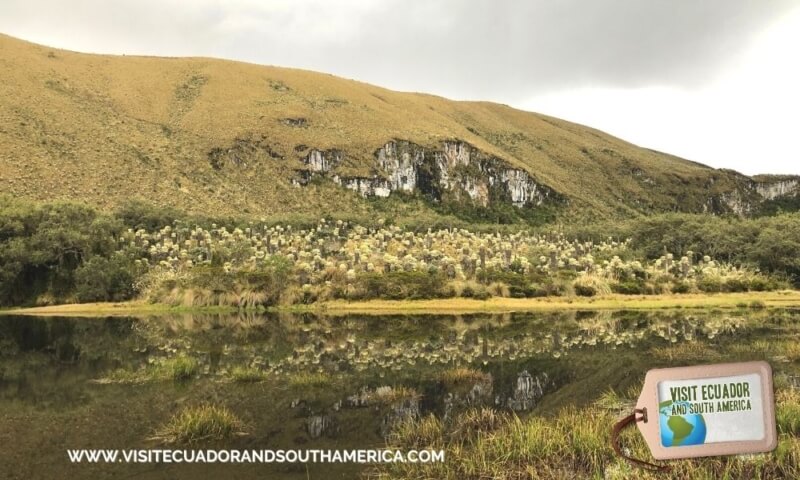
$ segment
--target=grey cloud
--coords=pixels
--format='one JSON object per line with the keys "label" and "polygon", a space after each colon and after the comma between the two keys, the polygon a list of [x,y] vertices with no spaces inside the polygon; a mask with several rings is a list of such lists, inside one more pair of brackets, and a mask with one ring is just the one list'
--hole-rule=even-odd
{"label": "grey cloud", "polygon": [[432,92],[458,98],[496,99],[512,103],[554,90],[585,86],[637,87],[657,84],[692,88],[708,81],[741,52],[752,36],[797,4],[790,0],[533,0],[529,1],[489,0],[458,1],[454,0],[359,2],[294,2],[141,0],[137,2],[4,0],[0,6],[0,31],[70,48],[115,53],[134,53],[160,55],[208,55],[323,71],[399,89]]}
{"label": "grey cloud", "polygon": [[348,59],[341,49],[327,52],[316,60],[335,59],[326,64],[341,73],[353,72],[361,78],[392,79],[393,84],[423,91],[433,83],[438,91],[451,91],[458,97],[505,98],[544,93],[550,90],[584,86],[610,86],[626,88],[658,84],[691,87],[704,83],[716,75],[725,64],[738,55],[752,37],[796,3],[788,2],[755,2],[722,0],[688,1],[632,0],[580,1],[576,0],[515,2],[496,1],[438,2],[437,13],[450,21],[434,29],[428,28],[425,18],[417,17],[414,9],[397,8],[369,18],[362,26],[361,44],[348,46],[358,54]]}

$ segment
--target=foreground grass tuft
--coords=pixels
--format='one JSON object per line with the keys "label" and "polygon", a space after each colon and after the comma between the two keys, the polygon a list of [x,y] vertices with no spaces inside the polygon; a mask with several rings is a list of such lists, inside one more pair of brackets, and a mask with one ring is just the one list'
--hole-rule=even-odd
{"label": "foreground grass tuft", "polygon": [[158,430],[154,438],[169,444],[191,444],[208,441],[220,441],[229,439],[239,435],[243,435],[243,423],[228,408],[211,405],[202,405],[185,408],[173,417],[165,426]]}

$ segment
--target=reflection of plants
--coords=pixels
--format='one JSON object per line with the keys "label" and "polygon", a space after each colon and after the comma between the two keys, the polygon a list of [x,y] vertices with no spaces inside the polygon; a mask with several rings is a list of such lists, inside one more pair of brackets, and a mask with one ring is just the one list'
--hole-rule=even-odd
{"label": "reflection of plants", "polygon": [[321,373],[300,371],[300,372],[293,373],[288,376],[288,382],[290,386],[297,388],[304,388],[325,386],[330,384],[330,376]]}
{"label": "reflection of plants", "polygon": [[368,397],[368,401],[374,404],[387,406],[406,401],[414,401],[418,400],[422,397],[417,391],[412,388],[401,386],[392,387],[384,386],[369,392]]}
{"label": "reflection of plants", "polygon": [[476,369],[461,367],[446,370],[440,373],[440,377],[446,389],[450,390],[460,388],[471,388],[476,384],[486,382],[491,382],[491,375]]}
{"label": "reflection of plants", "polygon": [[[588,348],[627,348],[655,342],[655,355],[675,357],[680,352],[691,353],[699,358],[714,354],[714,349],[697,340],[709,340],[737,332],[747,326],[742,316],[664,313],[615,314],[609,311],[591,313],[524,314],[512,316],[425,317],[396,319],[380,318],[372,320],[348,318],[281,315],[278,322],[267,321],[270,317],[249,315],[183,316],[138,322],[135,329],[153,353],[205,351],[215,345],[226,344],[222,363],[210,373],[224,379],[253,377],[252,381],[275,375],[286,379],[289,385],[327,385],[331,380],[322,372],[337,371],[399,371],[413,366],[440,365],[449,367],[439,379],[454,386],[461,383],[467,389],[482,381],[483,374],[474,367],[499,359],[512,360],[536,357],[564,357],[577,350]],[[182,353],[177,360],[164,360],[159,356],[151,357],[149,368],[135,374],[113,373],[108,379],[147,381],[180,376],[181,363],[195,361]],[[383,326],[391,320],[397,328],[387,331]],[[162,334],[165,330],[171,332],[167,341]],[[432,328],[437,334],[431,338]]]}
{"label": "reflection of plants", "polygon": [[243,383],[258,382],[267,378],[267,375],[261,370],[252,367],[236,366],[230,371],[230,376],[233,381]]}
{"label": "reflection of plants", "polygon": [[183,444],[193,444],[208,441],[216,441],[227,440],[235,436],[243,434],[243,423],[230,410],[225,407],[209,405],[198,406],[185,408],[177,414],[164,426],[156,432],[155,438],[166,443]]}
{"label": "reflection of plants", "polygon": [[761,300],[755,300],[750,303],[749,307],[752,309],[762,309],[766,308],[766,303]]}

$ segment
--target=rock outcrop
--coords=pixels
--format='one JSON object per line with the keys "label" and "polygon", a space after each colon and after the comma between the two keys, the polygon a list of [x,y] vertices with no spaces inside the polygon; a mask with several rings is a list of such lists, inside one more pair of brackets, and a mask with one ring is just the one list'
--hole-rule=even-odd
{"label": "rock outcrop", "polygon": [[324,175],[329,177],[337,184],[354,191],[365,197],[387,197],[393,192],[418,192],[435,201],[440,201],[448,195],[458,199],[468,199],[477,205],[486,206],[494,202],[510,203],[517,207],[538,206],[547,201],[561,201],[561,196],[553,190],[535,180],[527,171],[512,166],[504,160],[484,153],[462,141],[444,141],[441,149],[428,149],[407,141],[395,140],[387,143],[375,152],[375,174],[369,177],[344,176],[337,173],[335,168],[342,162],[343,154],[338,151],[311,150],[302,160],[307,168],[298,172],[300,177],[295,183],[303,185],[314,175]]}
{"label": "rock outcrop", "polygon": [[[758,176],[751,178],[737,173],[738,180],[736,189],[723,193],[718,196],[719,201],[732,212],[742,216],[752,213],[764,202],[800,194],[800,177],[782,176]],[[717,212],[720,208],[713,208],[711,201],[706,211]]]}
{"label": "rock outcrop", "polygon": [[755,190],[766,200],[772,200],[781,197],[800,193],[800,178],[785,178],[787,179],[765,180],[755,182]]}
{"label": "rock outcrop", "polygon": [[303,159],[303,163],[308,166],[308,168],[311,172],[320,173],[327,173],[334,169],[341,161],[342,156],[340,151],[332,150],[324,152],[314,149],[309,152]]}

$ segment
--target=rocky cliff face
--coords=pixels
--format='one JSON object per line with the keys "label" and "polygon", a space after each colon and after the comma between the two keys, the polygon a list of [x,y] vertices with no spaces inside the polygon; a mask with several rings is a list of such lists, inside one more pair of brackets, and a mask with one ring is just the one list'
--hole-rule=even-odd
{"label": "rocky cliff face", "polygon": [[784,196],[800,193],[800,179],[796,178],[789,178],[785,179],[776,179],[772,181],[766,180],[755,182],[755,190],[766,200],[772,200]]}
{"label": "rocky cliff face", "polygon": [[709,201],[706,211],[717,213],[726,209],[739,215],[746,215],[752,213],[763,202],[793,195],[800,195],[800,177],[780,177],[764,176],[752,178],[737,173],[738,180],[736,188],[728,192],[723,193],[716,197],[712,197]]}
{"label": "rocky cliff face", "polygon": [[518,207],[537,206],[549,201],[562,202],[562,198],[558,193],[534,179],[527,171],[515,168],[502,159],[488,155],[461,141],[444,141],[440,149],[428,149],[407,141],[395,140],[387,143],[375,152],[375,174],[369,177],[351,177],[338,174],[336,168],[342,161],[342,152],[312,150],[301,160],[307,169],[298,170],[299,178],[295,180],[296,185],[304,185],[312,175],[327,175],[337,184],[357,192],[365,197],[387,197],[393,192],[419,192],[435,201],[440,201],[448,195],[458,199],[467,199],[478,205],[487,206],[493,202],[506,202]]}
{"label": "rocky cliff face", "polygon": [[342,156],[341,152],[334,150],[324,152],[317,150],[311,150],[303,160],[303,162],[311,172],[324,173],[331,171],[341,162]]}

